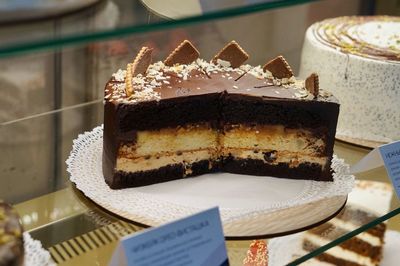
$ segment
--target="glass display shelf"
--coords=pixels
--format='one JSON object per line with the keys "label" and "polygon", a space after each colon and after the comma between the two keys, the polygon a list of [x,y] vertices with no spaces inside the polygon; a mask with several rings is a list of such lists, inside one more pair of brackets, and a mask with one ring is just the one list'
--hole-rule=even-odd
{"label": "glass display shelf", "polygon": [[[107,265],[119,238],[128,234],[144,230],[145,226],[121,218],[98,206],[88,199],[68,181],[68,176],[65,170],[65,160],[71,150],[72,140],[76,138],[79,133],[90,130],[102,122],[102,101],[97,101],[51,112],[24,120],[15,121],[2,126],[2,139],[9,141],[13,139],[17,142],[10,146],[14,151],[8,153],[11,161],[14,156],[21,159],[30,160],[42,155],[37,151],[30,157],[20,153],[29,153],[29,140],[24,133],[24,128],[34,129],[36,125],[44,125],[53,121],[57,115],[61,122],[62,138],[47,141],[54,141],[54,145],[62,147],[65,151],[64,155],[59,158],[59,164],[64,169],[59,172],[63,175],[59,180],[59,184],[54,184],[52,179],[45,184],[38,184],[37,178],[18,180],[18,174],[11,180],[2,178],[0,187],[2,195],[6,195],[9,190],[13,188],[9,195],[14,197],[18,196],[20,200],[15,200],[15,206],[20,215],[25,229],[30,233],[33,238],[40,240],[45,248],[49,250],[54,260],[61,265]],[[387,229],[400,231],[400,203],[393,198],[391,207],[387,213],[381,217],[367,220],[360,224],[356,230],[341,233],[328,243],[298,258],[293,258],[293,265],[307,260],[322,253],[331,248],[380,223],[389,220]],[[226,240],[231,265],[241,265],[253,240]],[[349,164],[353,164],[366,154],[369,150],[338,142],[335,146],[335,153]],[[388,182],[384,168],[380,168],[366,173],[357,175],[357,179],[382,181]],[[69,121],[84,121],[85,128],[71,128]],[[17,127],[22,134],[14,134]],[[21,141],[20,137],[25,135],[25,142]],[[32,137],[39,137],[32,130]],[[279,238],[263,239],[269,241]]]}
{"label": "glass display shelf", "polygon": [[[4,35],[0,47],[0,57],[22,52],[67,46],[121,37],[134,34],[173,28],[190,24],[244,15],[257,12],[307,3],[314,0],[254,0],[250,1],[244,0],[233,1],[191,0],[187,1],[171,0],[160,1],[148,0],[134,1],[112,0],[95,1],[91,0],[80,4],[83,8],[76,8],[78,12],[70,12],[66,15],[53,16],[47,17],[46,13],[57,13],[58,6],[42,1],[31,3],[35,11],[41,6],[44,11],[42,17],[31,12],[29,16],[20,15],[27,11],[16,3],[6,1],[0,5],[0,11],[6,19],[0,21],[0,36]],[[66,9],[71,9],[71,0],[64,4]],[[12,15],[21,20],[12,19]],[[31,20],[26,20],[31,16]]]}
{"label": "glass display shelf", "polygon": [[[237,40],[250,55],[249,64],[262,64],[279,54],[283,54],[296,73],[300,63],[300,53],[305,30],[314,22],[329,17],[344,15],[372,14],[371,1],[345,0],[310,1],[302,0],[285,0],[223,1],[201,0],[182,1],[184,6],[176,5],[176,0],[160,1],[142,1],[104,0],[87,2],[96,3],[76,12],[27,21],[0,23],[0,92],[0,147],[2,152],[0,163],[0,197],[13,204],[19,213],[25,229],[49,251],[56,262],[63,265],[107,265],[119,238],[130,233],[143,230],[145,226],[118,217],[101,208],[88,199],[69,182],[65,161],[72,147],[72,141],[81,133],[88,131],[102,123],[103,117],[102,97],[105,81],[119,68],[124,68],[141,46],[146,45],[153,47],[156,59],[161,60],[183,39],[190,39],[200,51],[203,58],[211,58],[224,44],[233,39]],[[294,263],[308,260],[351,238],[356,234],[386,220],[389,229],[400,232],[400,204],[393,196],[391,208],[380,218],[367,220],[355,230],[340,234],[328,244],[303,255],[291,258]],[[253,240],[228,240],[227,245],[231,265],[241,265]],[[354,164],[370,150],[336,141],[335,152],[349,164]],[[381,168],[357,175],[358,179],[388,182],[385,170]]]}

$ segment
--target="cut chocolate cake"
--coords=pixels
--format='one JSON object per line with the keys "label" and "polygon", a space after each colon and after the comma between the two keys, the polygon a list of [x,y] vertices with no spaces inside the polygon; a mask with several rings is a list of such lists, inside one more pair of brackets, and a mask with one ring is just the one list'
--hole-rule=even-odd
{"label": "cut chocolate cake", "polygon": [[151,49],[144,47],[133,62],[127,66],[127,70],[119,70],[108,82],[105,89],[105,115],[104,126],[103,171],[106,181],[111,188],[120,188],[147,185],[217,171],[254,175],[267,175],[286,178],[332,181],[332,175],[330,167],[339,108],[337,100],[330,94],[318,88],[318,75],[312,74],[307,83],[295,79],[289,66],[283,57],[279,56],[262,67],[258,66],[242,65],[249,56],[236,42],[229,43],[209,63],[199,58],[199,51],[188,41],[183,41],[164,62],[150,64]]}

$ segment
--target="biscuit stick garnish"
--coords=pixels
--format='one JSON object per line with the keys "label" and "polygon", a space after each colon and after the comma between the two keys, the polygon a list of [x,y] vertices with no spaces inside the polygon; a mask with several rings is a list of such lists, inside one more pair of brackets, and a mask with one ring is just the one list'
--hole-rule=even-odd
{"label": "biscuit stick garnish", "polygon": [[140,74],[145,75],[149,66],[150,66],[152,59],[152,53],[153,49],[146,47],[142,47],[141,49],[133,61],[133,62],[127,65],[127,68],[125,80],[125,91],[128,97],[132,95],[133,94],[132,79],[134,77]]}
{"label": "biscuit stick garnish", "polygon": [[128,64],[127,67],[126,71],[125,84],[125,90],[126,94],[128,97],[132,95],[133,94],[132,79],[132,64]]}

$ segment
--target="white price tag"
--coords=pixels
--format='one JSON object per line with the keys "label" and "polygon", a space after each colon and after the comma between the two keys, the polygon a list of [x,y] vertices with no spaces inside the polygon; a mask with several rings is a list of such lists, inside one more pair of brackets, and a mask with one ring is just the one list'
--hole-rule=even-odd
{"label": "white price tag", "polygon": [[364,172],[381,166],[385,166],[387,173],[390,178],[399,199],[400,197],[400,141],[396,141],[391,143],[383,145],[379,147],[374,149],[363,158],[357,163],[350,168],[350,172],[354,174],[355,173]]}

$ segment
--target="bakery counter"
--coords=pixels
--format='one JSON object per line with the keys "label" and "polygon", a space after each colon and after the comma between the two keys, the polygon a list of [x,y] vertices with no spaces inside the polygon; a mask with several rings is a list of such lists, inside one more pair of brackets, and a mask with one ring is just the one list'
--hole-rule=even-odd
{"label": "bakery counter", "polygon": [[[181,39],[191,39],[197,46],[205,59],[209,59],[229,40],[236,39],[253,55],[249,60],[250,65],[264,64],[266,59],[281,54],[290,62],[296,75],[299,73],[301,48],[306,28],[316,21],[329,17],[353,14],[373,14],[372,1],[347,0],[333,1],[283,0],[239,1],[186,1],[177,5],[175,0],[163,1],[138,0],[129,2],[120,0],[88,0],[89,6],[64,15],[51,16],[50,20],[32,20],[27,23],[11,23],[0,19],[0,35],[4,41],[0,46],[0,83],[2,91],[0,119],[0,144],[2,155],[0,162],[0,197],[13,205],[20,216],[24,229],[34,239],[40,241],[55,263],[63,265],[107,265],[120,237],[143,230],[147,227],[134,219],[129,220],[115,214],[91,201],[69,179],[66,162],[74,141],[80,133],[92,130],[103,122],[103,88],[111,73],[125,66],[127,61],[144,45],[153,47],[158,59],[165,58],[170,49]],[[384,256],[393,246],[393,235],[400,239],[400,203],[393,194],[384,167],[356,175],[356,187],[343,207],[347,192],[341,196],[340,206],[334,208],[329,203],[313,202],[319,209],[312,210],[314,214],[320,209],[329,209],[330,215],[318,223],[298,230],[271,235],[227,238],[226,243],[231,265],[264,265],[268,258],[269,265],[297,264],[306,261],[313,263],[315,259],[334,258],[338,253],[344,256],[336,263],[342,266],[350,251],[350,259],[355,264],[360,258],[372,265],[380,258],[384,230],[386,231]],[[366,148],[336,140],[334,152],[348,164],[353,165],[370,151]],[[293,222],[291,218],[314,217],[296,206],[291,209],[298,214],[275,220],[275,224]],[[262,215],[256,227],[274,228]],[[360,244],[364,250],[372,247],[374,254],[356,255]],[[169,209],[151,207],[146,203],[143,210],[153,209],[168,214]],[[229,177],[225,186],[214,186],[217,194],[233,182]],[[282,189],[270,189],[272,195],[279,195]],[[299,203],[300,193],[294,192],[295,203]],[[243,183],[239,177],[237,188],[242,191]],[[260,202],[270,202],[264,198],[255,198]],[[241,228],[251,228],[245,221]],[[254,201],[249,201],[248,206],[253,207]],[[165,207],[170,201],[163,201]],[[262,190],[260,194],[269,194]]]}
{"label": "bakery counter", "polygon": [[[88,103],[77,105],[72,108],[67,107],[60,110],[2,124],[1,139],[8,142],[7,155],[2,161],[3,167],[0,191],[4,198],[15,206],[20,216],[25,230],[29,232],[32,238],[40,240],[45,249],[49,250],[54,261],[63,265],[107,265],[119,238],[130,233],[145,229],[143,225],[121,218],[100,207],[84,196],[69,180],[65,162],[72,148],[73,141],[81,133],[88,131],[101,124],[103,105],[101,99]],[[276,266],[298,259],[309,259],[347,239],[353,239],[354,235],[387,219],[388,232],[400,232],[400,203],[395,197],[386,193],[379,194],[368,197],[350,197],[343,212],[356,201],[360,205],[370,205],[378,210],[380,214],[376,217],[371,216],[360,223],[357,215],[349,217],[359,223],[349,231],[339,232],[333,230],[329,221],[317,227],[322,230],[318,235],[325,235],[327,231],[338,232],[320,247],[315,247],[304,253],[293,251],[288,258],[279,253],[280,247],[288,242],[295,243],[290,237],[296,237],[301,240],[302,233],[267,239],[262,237],[256,241],[250,238],[243,239],[227,240],[228,253],[232,265],[242,265],[249,249],[253,250],[255,246],[269,251],[270,260],[277,259]],[[342,142],[336,141],[334,150],[337,155],[350,165],[355,163],[368,153],[368,149]],[[379,168],[356,176],[358,180],[378,181],[388,185],[377,186],[383,191],[391,187],[384,168]],[[61,122],[51,129],[58,132],[59,138],[43,139],[43,129],[32,126],[50,123],[56,118]],[[44,148],[50,150],[52,157],[47,160],[36,161]],[[36,171],[28,171],[26,167],[13,167],[17,162],[21,165],[31,165],[34,161]],[[29,136],[24,135],[24,129],[35,128]],[[50,169],[42,173],[41,168]],[[362,184],[358,187],[370,187]]]}
{"label": "bakery counter", "polygon": [[[114,215],[94,203],[86,197],[70,183],[64,188],[14,205],[20,215],[25,230],[29,232],[33,238],[41,241],[44,248],[48,249],[54,261],[62,265],[107,265],[113,251],[121,237],[144,229],[144,226]],[[329,247],[335,247],[343,241],[350,241],[356,234],[368,229],[387,219],[387,230],[400,232],[400,204],[393,195],[388,212],[382,217],[370,217],[361,221],[356,214],[351,218],[358,222],[357,226],[348,231],[338,233],[321,247],[317,247],[302,253],[293,251],[292,257],[280,254],[282,245],[286,245],[289,241],[293,243],[293,238],[301,238],[303,233],[294,234],[270,239],[262,239],[226,240],[231,265],[241,265],[255,258],[249,255],[256,248],[264,252],[264,256],[268,249],[270,265],[281,265],[295,260],[299,262],[310,259],[323,253]],[[345,143],[336,141],[335,152],[347,162],[353,164],[366,154],[369,150]],[[357,175],[357,179],[384,182],[388,182],[385,170],[381,168],[363,174]],[[329,227],[329,221],[309,231],[316,230],[319,237],[323,237],[327,231],[324,229],[318,233],[319,228]],[[351,203],[348,202],[342,213],[347,211]]]}

